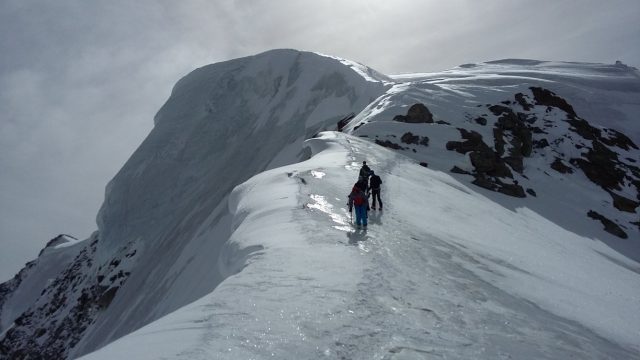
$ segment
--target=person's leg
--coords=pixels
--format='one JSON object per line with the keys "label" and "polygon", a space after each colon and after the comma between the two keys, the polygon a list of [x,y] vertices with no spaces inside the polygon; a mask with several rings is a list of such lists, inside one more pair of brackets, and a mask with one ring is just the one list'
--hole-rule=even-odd
{"label": "person's leg", "polygon": [[368,217],[367,208],[363,206],[363,211],[362,209],[363,215],[363,219],[362,217],[363,222],[363,226],[367,227]]}
{"label": "person's leg", "polygon": [[373,199],[374,207],[375,209],[376,197],[377,199],[378,204],[379,202],[379,207],[382,208],[382,202],[380,196],[380,191],[379,189],[377,190],[373,190]]}
{"label": "person's leg", "polygon": [[355,206],[356,220],[356,225],[359,226],[361,225],[363,217],[362,214],[362,206]]}
{"label": "person's leg", "polygon": [[376,190],[372,190],[372,208],[375,209],[376,209]]}

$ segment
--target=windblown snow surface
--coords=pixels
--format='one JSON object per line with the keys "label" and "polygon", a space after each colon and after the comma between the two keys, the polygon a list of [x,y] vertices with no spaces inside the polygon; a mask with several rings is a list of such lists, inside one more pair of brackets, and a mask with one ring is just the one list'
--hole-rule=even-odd
{"label": "windblown snow surface", "polygon": [[[92,261],[69,261],[80,271],[63,304],[44,316],[42,303],[55,298],[48,286],[37,283],[38,290],[19,295],[30,277],[60,279],[60,274],[33,275],[44,256],[11,283],[9,295],[0,294],[0,345],[8,346],[8,334],[35,324],[42,329],[52,319],[67,319],[79,307],[72,304],[79,294],[98,290],[101,307],[81,313],[89,319],[74,342],[66,344],[64,356],[95,360],[112,359],[620,359],[640,359],[640,295],[639,230],[629,225],[638,220],[638,212],[620,212],[613,208],[611,196],[578,171],[562,174],[548,168],[554,157],[578,152],[589,144],[565,136],[570,127],[561,121],[566,114],[549,106],[532,106],[530,113],[551,124],[545,133],[554,146],[536,149],[513,179],[536,195],[517,198],[472,185],[470,175],[449,172],[454,165],[472,173],[468,155],[445,149],[447,140],[460,140],[459,128],[477,131],[489,145],[494,143],[492,129],[474,121],[479,115],[494,120],[486,105],[503,103],[517,92],[531,95],[530,86],[543,86],[568,100],[578,114],[595,126],[614,128],[639,144],[640,82],[637,70],[621,65],[582,64],[511,60],[465,65],[443,73],[385,76],[354,62],[311,53],[279,50],[198,69],[180,81],[157,116],[154,130],[108,187],[105,202],[98,217],[99,231],[89,239],[61,249],[77,259],[79,251]],[[382,179],[383,210],[370,211],[367,230],[354,227],[345,202],[364,159]],[[424,103],[440,122],[414,125],[391,120],[416,103]],[[601,223],[585,215],[591,208],[623,227],[629,237],[624,240],[604,231]],[[400,143],[399,138],[406,132],[429,138],[428,145]],[[33,306],[17,321],[15,317],[27,307],[6,309],[18,299]],[[638,151],[631,148],[617,152],[627,162],[637,159]],[[331,131],[338,120],[353,117],[341,132]],[[617,190],[620,196],[634,197],[631,183]],[[394,151],[378,144],[385,140],[403,145]],[[78,331],[71,327],[59,337]]]}

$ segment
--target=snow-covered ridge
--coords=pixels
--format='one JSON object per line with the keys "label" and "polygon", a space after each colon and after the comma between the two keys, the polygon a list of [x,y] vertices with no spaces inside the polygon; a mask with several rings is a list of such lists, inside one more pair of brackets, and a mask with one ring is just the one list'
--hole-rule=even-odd
{"label": "snow-covered ridge", "polygon": [[[255,250],[245,269],[200,299],[82,359],[99,360],[127,356],[143,359],[165,357],[174,359],[241,358],[347,358],[352,359],[445,357],[457,359],[509,357],[536,358],[633,358],[639,351],[633,348],[639,330],[635,287],[640,284],[638,265],[623,259],[602,244],[573,234],[529,210],[510,211],[444,173],[423,168],[407,158],[365,140],[331,131],[307,142],[313,156],[310,160],[261,173],[234,189],[231,199],[234,230],[229,243],[236,247]],[[343,184],[352,181],[364,158],[385,180],[385,210],[371,212],[368,231],[351,228]]]}
{"label": "snow-covered ridge", "polygon": [[[82,287],[91,301],[101,302],[109,311],[91,311],[92,326],[67,330],[79,335],[72,342],[56,347],[56,356],[76,356],[101,346],[210,292],[229,274],[243,267],[229,262],[234,253],[243,254],[243,250],[223,246],[229,237],[227,198],[233,188],[257,173],[285,164],[300,161],[302,141],[322,130],[333,128],[340,119],[359,111],[385,91],[387,85],[362,76],[362,68],[343,64],[340,60],[309,53],[290,50],[275,50],[263,54],[207,66],[196,70],[179,81],[167,102],[156,115],[154,129],[108,186],[104,202],[97,219],[99,230],[91,249],[91,263],[77,266],[84,269]],[[74,297],[52,314],[42,314],[45,308],[33,309],[34,326],[48,329],[47,318],[72,313],[79,301]],[[15,352],[26,345],[15,326],[0,343]],[[32,354],[44,350],[30,344]],[[59,265],[74,268],[73,262]],[[219,254],[225,254],[226,258],[216,261]],[[50,275],[53,279],[62,272],[57,271]]]}
{"label": "snow-covered ridge", "polygon": [[[199,68],[180,80],[155,118],[155,128],[109,185],[98,219],[99,232],[84,242],[55,241],[17,280],[0,287],[0,355],[14,357],[43,355],[74,358],[126,337],[94,355],[98,358],[133,357],[123,351],[142,339],[146,346],[133,358],[177,358],[307,357],[386,358],[435,354],[456,358],[494,358],[519,351],[537,358],[582,356],[625,358],[637,354],[638,320],[638,301],[639,247],[638,186],[640,83],[637,70],[620,64],[612,65],[509,60],[465,65],[441,73],[386,76],[360,64],[335,57],[291,50],[277,50]],[[343,204],[361,161],[366,159],[385,179],[385,214],[372,214],[369,235],[353,231]],[[501,326],[506,321],[527,329],[513,340],[511,326]],[[56,253],[65,254],[52,269],[43,266]],[[360,138],[334,133],[315,134],[337,128]],[[158,333],[186,339],[178,345]],[[485,324],[495,336],[487,336],[480,325]],[[481,315],[469,316],[458,305]],[[400,329],[407,318],[416,319]]]}

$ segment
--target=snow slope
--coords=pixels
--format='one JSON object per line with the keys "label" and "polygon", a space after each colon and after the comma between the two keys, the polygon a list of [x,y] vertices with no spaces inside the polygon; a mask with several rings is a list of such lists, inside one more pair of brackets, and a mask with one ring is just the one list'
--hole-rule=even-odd
{"label": "snow slope", "polygon": [[[426,169],[383,148],[360,139],[336,133],[325,133],[307,143],[317,154],[306,162],[264,172],[234,189],[229,203],[234,231],[229,244],[254,251],[245,268],[203,298],[115,342],[83,359],[107,359],[125,357],[140,359],[293,358],[338,358],[361,359],[406,358],[581,358],[585,359],[632,358],[638,355],[637,339],[640,334],[638,292],[640,281],[638,264],[625,265],[625,261],[606,246],[562,229],[527,209],[508,210],[445,174]],[[364,158],[383,176],[385,211],[372,211],[368,230],[353,230],[345,207],[347,186],[355,177]],[[479,211],[482,215],[473,219],[470,211]]]}
{"label": "snow slope", "polygon": [[[475,189],[512,210],[523,205],[530,208],[557,224],[583,236],[596,238],[635,260],[640,262],[640,212],[638,206],[640,199],[640,171],[639,164],[640,124],[637,119],[640,112],[640,71],[623,65],[546,62],[531,60],[503,60],[481,64],[468,64],[445,72],[429,74],[413,74],[394,76],[400,82],[367,107],[347,128],[360,136],[365,136],[378,141],[391,141],[403,147],[400,152],[419,161],[428,163],[430,168],[450,173],[454,165],[469,173],[474,171],[469,154],[447,151],[447,142],[461,140],[459,128],[478,133],[489,147],[496,148],[496,132],[501,115],[494,112],[495,107],[503,107],[519,118],[526,118],[523,122],[532,134],[533,146],[532,154],[521,159],[523,169],[519,171],[512,167],[513,179],[503,179],[507,184],[516,182],[525,189],[532,189],[536,195],[527,194],[525,200],[496,195],[484,189]],[[601,144],[617,130],[628,137],[633,144],[628,147],[606,146],[604,151],[616,153],[616,157],[609,166],[595,166],[593,172],[626,172],[626,177],[618,186],[606,189],[592,179],[574,163],[582,162],[596,139]],[[406,113],[409,106],[421,102],[431,110],[437,123],[429,124],[409,124],[393,121],[394,117]],[[623,241],[605,232],[602,225],[587,215],[589,209],[598,212],[621,226],[632,241]],[[567,107],[545,104],[536,104],[537,99],[531,87],[548,89],[567,101]],[[428,147],[403,143],[400,138],[408,132],[431,139]],[[635,202],[633,211],[618,211],[609,191]],[[567,108],[590,125],[578,129],[567,120],[574,115],[566,113]],[[552,167],[555,160],[565,164],[569,173],[560,173]],[[526,111],[513,96],[521,93],[524,102],[531,106]],[[451,174],[462,182],[473,180],[469,175]],[[606,158],[603,154],[589,155],[589,159]],[[509,132],[501,130],[507,138],[506,147],[510,147]],[[602,132],[602,136],[595,139],[591,133]]]}
{"label": "snow slope", "polygon": [[[442,73],[385,76],[361,64],[329,56],[290,50],[278,50],[199,68],[179,81],[156,117],[153,131],[107,187],[105,202],[98,215],[99,230],[90,238],[59,250],[53,266],[46,253],[13,280],[0,286],[0,357],[101,358],[381,358],[632,358],[640,356],[640,254],[638,114],[640,107],[640,81],[637,70],[625,66],[510,60],[465,65]],[[383,178],[384,213],[372,212],[368,232],[354,230],[343,204],[363,159]],[[415,115],[417,110],[420,123],[406,123]],[[337,127],[348,133],[323,132]]]}

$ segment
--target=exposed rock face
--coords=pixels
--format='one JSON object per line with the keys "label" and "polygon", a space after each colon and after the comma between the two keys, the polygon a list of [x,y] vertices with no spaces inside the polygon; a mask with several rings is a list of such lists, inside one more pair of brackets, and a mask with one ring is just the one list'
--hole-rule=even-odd
{"label": "exposed rock face", "polygon": [[[579,168],[593,182],[609,193],[617,210],[634,213],[640,204],[640,169],[632,164],[637,161],[631,157],[621,158],[615,148],[630,151],[638,148],[629,137],[613,129],[599,128],[590,125],[588,121],[579,117],[569,102],[549,90],[539,87],[530,87],[531,94],[518,93],[514,95],[515,101],[506,100],[496,104],[483,105],[495,116],[493,131],[493,148],[485,143],[478,132],[458,128],[464,141],[450,141],[446,143],[447,150],[467,154],[474,169],[473,175],[475,179],[473,183],[484,188],[514,196],[524,196],[525,193],[519,185],[512,181],[514,171],[525,177],[525,159],[533,156],[535,151],[544,149],[554,155],[550,168],[560,173],[571,175]],[[569,133],[550,142],[545,136],[548,134],[545,128],[559,127],[557,114],[564,114],[570,131],[576,134],[578,138]],[[569,157],[564,154],[567,145],[583,150],[581,157]],[[487,114],[480,116],[469,116],[476,124],[484,126],[492,122],[486,118]],[[635,200],[619,193],[622,188],[636,187]],[[536,197],[535,190],[528,188],[526,193]],[[453,168],[452,173],[466,173],[458,168]],[[540,106],[546,107],[542,116]],[[523,111],[514,110],[518,105]]]}
{"label": "exposed rock face", "polygon": [[454,166],[450,171],[450,172],[459,174],[472,175],[471,173],[458,167],[459,166]]}
{"label": "exposed rock face", "polygon": [[351,120],[355,117],[355,113],[352,113],[350,114],[338,121],[337,126],[337,131],[340,131],[340,133],[349,122]]}
{"label": "exposed rock face", "polygon": [[606,147],[600,142],[594,139],[593,144],[593,148],[589,149],[587,153],[583,153],[583,157],[570,159],[572,164],[580,168],[591,181],[599,185],[604,189],[617,190],[621,189],[620,185],[625,178],[626,172],[618,166],[618,161],[617,154]]}
{"label": "exposed rock face", "polygon": [[554,161],[551,165],[551,168],[559,172],[564,174],[569,173],[573,173],[573,168],[570,167],[564,164],[561,159],[556,157]]}
{"label": "exposed rock face", "polygon": [[394,120],[397,121],[411,123],[432,123],[434,122],[432,113],[429,110],[423,103],[418,103],[411,106],[408,111],[406,115],[398,115],[394,117]]}
{"label": "exposed rock face", "polygon": [[530,87],[537,105],[541,105],[551,107],[555,107],[560,109],[564,111],[572,117],[576,117],[577,115],[574,110],[572,106],[565,100],[554,93],[546,89],[539,87]]}
{"label": "exposed rock face", "polygon": [[65,359],[69,350],[74,347],[81,338],[86,328],[93,320],[98,308],[94,301],[95,299],[90,289],[84,288],[87,278],[84,270],[93,266],[92,258],[95,251],[96,239],[89,246],[82,250],[73,263],[44,290],[35,305],[30,308],[14,320],[14,326],[10,328],[0,342],[0,354],[7,358],[14,359]]}
{"label": "exposed rock face", "polygon": [[612,191],[608,191],[613,200],[614,207],[621,211],[632,213],[635,213],[636,209],[640,206],[640,202],[634,201],[623,196],[617,194]]}
{"label": "exposed rock face", "polygon": [[[96,249],[99,238],[96,233],[62,272],[45,287],[35,303],[14,320],[14,325],[8,329],[0,341],[0,359],[65,359],[83,337],[87,329],[110,304],[130,274],[122,269],[123,259],[129,259],[135,256],[135,250],[121,249],[122,253],[105,265],[97,268],[94,262]],[[8,295],[7,290],[16,289],[16,281],[11,281],[0,285],[0,302],[4,299],[3,294]],[[14,280],[36,264],[39,260],[29,263]],[[59,237],[48,242],[48,247],[56,245]]]}
{"label": "exposed rock face", "polygon": [[634,212],[637,207],[637,202],[625,198],[613,192],[621,190],[629,185],[635,187],[637,200],[640,200],[640,170],[627,159],[621,159],[616,151],[611,149],[616,147],[626,151],[639,148],[627,136],[611,129],[601,129],[593,127],[585,120],[576,116],[572,118],[568,118],[567,122],[571,125],[570,129],[586,140],[590,140],[591,146],[586,146],[581,158],[571,158],[569,163],[581,169],[590,180],[601,187],[611,195],[614,202],[614,206],[621,211]]}
{"label": "exposed rock face", "polygon": [[416,135],[414,135],[410,132],[406,132],[401,138],[402,143],[410,144],[428,146],[429,144],[429,138],[427,137],[423,137]]}
{"label": "exposed rock face", "polygon": [[[587,120],[580,118],[569,102],[549,90],[538,87],[530,87],[536,105],[546,106],[548,110],[555,108],[567,113],[565,121],[569,124],[569,130],[580,137],[575,140],[575,147],[583,150],[580,157],[563,158],[561,153],[557,152],[560,156],[556,156],[549,167],[563,174],[572,174],[575,168],[582,170],[586,177],[605,191],[611,196],[615,208],[620,211],[634,214],[640,203],[640,170],[632,164],[636,160],[628,158],[624,159],[618,155],[619,149],[626,151],[638,150],[638,146],[628,137],[620,132],[613,129],[600,128],[592,126]],[[626,234],[620,226],[602,215],[594,211],[589,211],[589,217],[601,221],[605,227],[606,231],[619,237],[626,238]],[[509,114],[501,117],[501,128],[507,128],[516,123],[515,117]],[[527,101],[524,94],[518,93],[515,100],[527,111],[533,108]],[[635,200],[619,194],[618,192],[635,186]],[[551,146],[545,138],[533,143],[533,148],[543,148]],[[502,107],[498,105],[489,108],[495,113],[499,110],[504,113],[509,112]],[[495,141],[500,145],[500,134],[498,134]],[[519,132],[521,136],[529,137],[525,132]],[[566,139],[572,139],[569,134]],[[568,166],[565,162],[569,163],[573,166]]]}
{"label": "exposed rock face", "polygon": [[[513,175],[509,169],[505,160],[501,158],[499,154],[492,149],[482,140],[482,136],[478,133],[474,131],[470,131],[460,128],[461,137],[466,140],[464,142],[452,141],[447,142],[446,146],[447,150],[454,150],[463,154],[469,153],[469,157],[472,165],[475,171],[471,174],[476,178],[472,183],[483,188],[502,193],[508,195],[518,197],[526,197],[524,189],[515,182],[510,184],[501,180],[501,178],[513,178]],[[467,174],[469,173],[455,166],[451,171],[457,173]]]}
{"label": "exposed rock face", "polygon": [[410,132],[406,132],[401,138],[401,140],[403,143],[410,144],[415,144],[417,145],[419,143],[420,137],[416,135],[414,135]]}
{"label": "exposed rock face", "polygon": [[[26,277],[29,270],[36,266],[36,261],[31,261],[26,264],[24,268],[10,280],[1,284],[0,285],[0,309],[1,310],[8,298],[20,285],[25,277]],[[2,344],[0,341],[0,355],[4,354],[2,348]],[[2,313],[0,310],[0,318],[0,323],[2,323]]]}
{"label": "exposed rock face", "polygon": [[604,226],[604,230],[614,235],[623,239],[628,238],[628,235],[623,231],[621,227],[614,222],[600,214],[592,210],[587,213],[589,217],[600,221]]}
{"label": "exposed rock face", "polygon": [[504,153],[504,133],[509,132],[511,136],[510,144],[512,145],[509,151],[509,155],[504,159],[514,170],[520,173],[523,171],[523,162],[522,157],[530,157],[533,147],[533,139],[531,131],[525,122],[526,115],[521,113],[515,114],[510,108],[498,105],[494,105],[488,108],[494,115],[499,116],[498,120],[495,126],[494,133],[496,150],[501,157]]}
{"label": "exposed rock face", "polygon": [[384,147],[390,148],[396,150],[401,150],[405,149],[405,148],[399,145],[388,140],[380,140],[376,139],[375,142],[375,143]]}
{"label": "exposed rock face", "polygon": [[515,100],[516,100],[518,104],[520,104],[525,111],[529,111],[534,107],[530,104],[529,104],[525,97],[525,95],[521,93],[517,93],[516,95],[515,93]]}
{"label": "exposed rock face", "polygon": [[477,117],[474,121],[479,124],[483,126],[486,126],[487,124],[487,119],[483,117]]}

